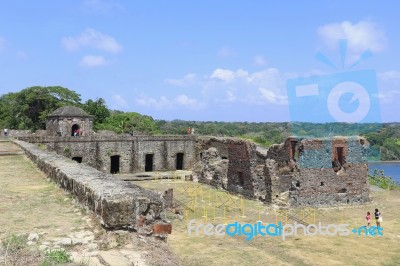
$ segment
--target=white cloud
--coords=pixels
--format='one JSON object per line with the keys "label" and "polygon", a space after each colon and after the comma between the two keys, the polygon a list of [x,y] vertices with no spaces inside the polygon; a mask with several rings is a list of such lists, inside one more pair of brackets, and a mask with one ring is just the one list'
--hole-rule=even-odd
{"label": "white cloud", "polygon": [[263,57],[265,56],[259,55],[258,55],[254,57],[253,60],[254,65],[258,66],[262,66],[266,65],[267,62],[265,58]]}
{"label": "white cloud", "polygon": [[228,47],[222,47],[218,52],[218,54],[217,52],[218,57],[223,58],[227,58],[232,57],[236,54],[234,50]]}
{"label": "white cloud", "polygon": [[116,95],[112,96],[113,106],[114,109],[124,109],[128,107],[128,104],[126,100],[120,95],[118,94],[114,94]]}
{"label": "white cloud", "polygon": [[137,104],[143,106],[156,109],[167,109],[165,108],[171,109],[179,107],[184,107],[188,109],[201,109],[205,106],[204,103],[199,102],[197,99],[191,98],[184,94],[181,94],[172,99],[168,99],[168,98],[164,96],[160,96],[159,98],[155,98],[144,95],[141,95],[136,101]]}
{"label": "white cloud", "polygon": [[260,88],[258,89],[262,96],[267,102],[278,105],[287,104],[287,97],[283,95],[278,95],[275,91],[268,89],[264,88]]}
{"label": "white cloud", "polygon": [[384,102],[389,103],[393,102],[394,103],[398,103],[400,99],[400,91],[391,90],[387,92],[381,92],[378,94],[378,98]]}
{"label": "white cloud", "polygon": [[105,61],[104,57],[100,56],[86,55],[81,59],[80,64],[81,66],[90,68],[91,67],[96,67],[103,66],[107,64],[106,59]]}
{"label": "white cloud", "polygon": [[195,83],[197,79],[197,76],[194,74],[188,74],[181,79],[166,79],[165,82],[179,87],[186,87],[191,85]]}
{"label": "white cloud", "polygon": [[138,98],[136,99],[136,103],[139,105],[146,107],[157,109],[162,109],[166,107],[169,107],[171,104],[170,100],[166,99],[168,98],[164,96],[160,96],[157,100],[157,98],[150,97],[143,94]]}
{"label": "white cloud", "polygon": [[196,99],[191,98],[186,95],[182,94],[183,95],[178,95],[173,101],[180,105],[185,106],[191,109],[200,109],[204,107],[204,104],[200,102]]}
{"label": "white cloud", "polygon": [[395,81],[400,81],[400,71],[386,71],[388,72],[379,73],[378,76],[380,79],[386,82]]}
{"label": "white cloud", "polygon": [[251,73],[245,70],[241,69],[234,70],[217,68],[212,73],[201,78],[197,78],[195,82],[191,84],[191,87],[197,88],[202,92],[203,102],[222,105],[225,106],[235,103],[243,103],[247,105],[257,104],[258,105],[268,105],[266,104],[280,105],[287,104],[286,87],[286,79],[294,75],[282,73],[277,69],[273,68],[268,68],[261,71]]}
{"label": "white cloud", "polygon": [[112,37],[97,31],[93,29],[87,29],[78,36],[74,37],[65,37],[62,39],[62,43],[65,49],[69,51],[77,51],[83,48],[89,47],[95,49],[112,53],[117,53],[122,50],[122,46]]}
{"label": "white cloud", "polygon": [[215,70],[214,71],[210,77],[216,79],[217,79],[228,82],[234,79],[235,76],[233,71],[225,69],[221,69],[219,68]]}
{"label": "white cloud", "polygon": [[363,52],[368,49],[375,52],[378,51],[382,51],[385,47],[386,38],[384,32],[377,25],[372,22],[368,21],[361,21],[357,23],[353,24],[349,21],[345,21],[341,23],[333,23],[322,26],[318,28],[318,33],[324,43],[328,48],[333,49],[337,48],[338,40],[343,39],[348,39],[348,47],[350,51],[358,53]]}

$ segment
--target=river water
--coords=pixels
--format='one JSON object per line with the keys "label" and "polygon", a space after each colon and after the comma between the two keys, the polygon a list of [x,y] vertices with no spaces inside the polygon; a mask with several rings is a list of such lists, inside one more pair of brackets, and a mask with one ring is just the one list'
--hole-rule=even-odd
{"label": "river water", "polygon": [[391,177],[398,182],[400,182],[400,162],[369,162],[369,165],[370,173],[372,173],[374,169],[383,170],[384,170],[385,176],[389,176]]}

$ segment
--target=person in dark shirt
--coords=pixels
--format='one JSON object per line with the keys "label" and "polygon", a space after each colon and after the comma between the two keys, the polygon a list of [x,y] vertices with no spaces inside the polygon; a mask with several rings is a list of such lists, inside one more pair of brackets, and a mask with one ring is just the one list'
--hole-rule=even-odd
{"label": "person in dark shirt", "polygon": [[380,225],[382,221],[382,217],[381,214],[377,208],[376,207],[374,215],[375,217],[377,227],[380,228]]}

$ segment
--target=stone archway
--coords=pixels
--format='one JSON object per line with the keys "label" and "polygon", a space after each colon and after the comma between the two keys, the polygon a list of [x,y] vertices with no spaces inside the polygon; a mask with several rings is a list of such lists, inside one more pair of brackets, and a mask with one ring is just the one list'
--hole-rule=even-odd
{"label": "stone archway", "polygon": [[80,129],[80,126],[78,124],[74,124],[71,129],[71,136],[74,136],[74,132],[79,129]]}

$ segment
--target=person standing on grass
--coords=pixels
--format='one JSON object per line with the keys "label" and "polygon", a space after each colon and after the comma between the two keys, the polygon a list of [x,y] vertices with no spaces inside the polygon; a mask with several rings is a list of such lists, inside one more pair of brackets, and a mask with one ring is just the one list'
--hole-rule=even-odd
{"label": "person standing on grass", "polygon": [[380,225],[382,221],[382,216],[378,209],[376,207],[374,215],[375,217],[377,228],[380,228]]}
{"label": "person standing on grass", "polygon": [[367,228],[371,227],[370,226],[371,220],[371,215],[369,211],[368,210],[366,217],[365,217],[367,221]]}

